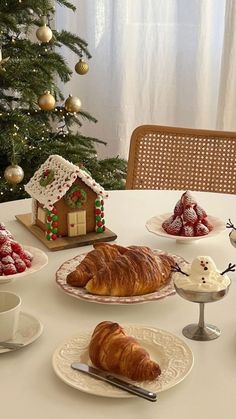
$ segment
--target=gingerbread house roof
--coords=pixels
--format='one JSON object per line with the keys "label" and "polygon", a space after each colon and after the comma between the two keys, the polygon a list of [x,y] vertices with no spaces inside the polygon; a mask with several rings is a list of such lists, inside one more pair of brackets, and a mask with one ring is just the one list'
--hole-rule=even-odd
{"label": "gingerbread house roof", "polygon": [[[58,155],[51,155],[40,167],[35,173],[28,183],[25,186],[26,192],[33,198],[40,202],[46,208],[50,209],[57,201],[63,197],[78,177],[99,196],[106,198],[109,196],[102,186],[97,183],[88,173],[77,166]],[[53,181],[46,186],[41,186],[40,181],[45,172],[53,170]]]}

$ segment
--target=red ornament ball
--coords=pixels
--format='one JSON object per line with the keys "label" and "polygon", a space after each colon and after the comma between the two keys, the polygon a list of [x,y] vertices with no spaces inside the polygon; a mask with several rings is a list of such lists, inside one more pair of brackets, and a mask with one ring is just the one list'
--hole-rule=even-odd
{"label": "red ornament ball", "polygon": [[55,240],[57,239],[57,234],[52,234],[52,239]]}

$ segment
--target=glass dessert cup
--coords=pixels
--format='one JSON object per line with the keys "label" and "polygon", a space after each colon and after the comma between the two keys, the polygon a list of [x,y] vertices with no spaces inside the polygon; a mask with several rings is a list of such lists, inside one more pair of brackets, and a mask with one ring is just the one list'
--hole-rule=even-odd
{"label": "glass dessert cup", "polygon": [[206,324],[204,319],[204,315],[205,303],[215,302],[221,300],[228,292],[230,284],[224,289],[216,291],[196,291],[188,290],[175,286],[176,292],[183,298],[187,300],[192,302],[199,303],[200,312],[198,324],[190,324],[184,327],[182,331],[183,335],[188,338],[193,340],[202,341],[207,341],[215,339],[219,337],[221,332],[216,326],[210,324]]}

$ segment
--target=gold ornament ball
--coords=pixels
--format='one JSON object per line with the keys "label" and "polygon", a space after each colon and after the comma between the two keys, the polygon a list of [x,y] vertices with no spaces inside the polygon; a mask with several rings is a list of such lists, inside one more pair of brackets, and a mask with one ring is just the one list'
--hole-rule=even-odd
{"label": "gold ornament ball", "polygon": [[4,177],[7,182],[11,184],[17,184],[21,182],[23,180],[24,176],[24,172],[22,168],[20,166],[16,165],[11,165],[7,167],[4,172]]}
{"label": "gold ornament ball", "polygon": [[84,59],[80,59],[78,63],[75,66],[75,70],[78,74],[83,75],[87,73],[89,69],[89,67],[88,63],[83,60]]}
{"label": "gold ornament ball", "polygon": [[54,109],[55,105],[55,98],[51,95],[49,91],[47,91],[38,98],[38,104],[41,109],[47,111]]}
{"label": "gold ornament ball", "polygon": [[78,113],[80,110],[82,105],[80,99],[77,97],[73,97],[72,95],[68,95],[70,96],[66,99],[65,106],[66,111],[68,112],[75,113],[73,112]]}
{"label": "gold ornament ball", "polygon": [[49,42],[52,38],[53,34],[50,28],[45,24],[37,29],[36,34],[36,38],[37,36],[38,40],[44,43],[45,43]]}

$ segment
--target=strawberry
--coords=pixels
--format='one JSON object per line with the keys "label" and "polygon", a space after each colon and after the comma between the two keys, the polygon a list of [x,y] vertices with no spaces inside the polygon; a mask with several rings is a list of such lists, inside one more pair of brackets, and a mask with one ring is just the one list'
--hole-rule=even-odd
{"label": "strawberry", "polygon": [[[30,260],[28,259],[24,259],[24,262],[27,268],[30,268],[32,264]],[[15,264],[17,262],[16,260]]]}
{"label": "strawberry", "polygon": [[24,261],[20,259],[17,259],[15,262],[15,266],[17,270],[17,272],[24,272],[26,269],[26,265]]}
{"label": "strawberry", "polygon": [[196,204],[194,207],[194,209],[196,213],[199,220],[201,220],[206,217],[207,217],[207,215],[204,209],[200,207],[200,206]]}
{"label": "strawberry", "polygon": [[18,254],[14,252],[13,252],[11,256],[12,257],[14,261],[18,259],[20,259],[20,258],[19,254]]}
{"label": "strawberry", "polygon": [[10,255],[11,255],[12,251],[10,241],[5,241],[0,247],[0,257],[4,257]]}
{"label": "strawberry", "polygon": [[174,221],[175,217],[173,214],[172,216],[171,216],[162,223],[162,226],[165,231],[166,231],[166,228]]}
{"label": "strawberry", "polygon": [[14,264],[6,264],[8,265],[3,265],[3,271],[4,275],[11,275],[17,273],[16,266],[15,268]]}
{"label": "strawberry", "polygon": [[194,227],[190,224],[186,224],[184,225],[183,226],[181,232],[181,236],[189,237],[193,237],[194,235]]}
{"label": "strawberry", "polygon": [[191,207],[189,206],[185,208],[183,214],[183,220],[188,223],[192,224],[192,225],[196,223],[198,219],[195,210]]}
{"label": "strawberry", "polygon": [[23,251],[23,247],[17,242],[13,240],[11,242],[12,251],[18,254],[19,254]]}
{"label": "strawberry", "polygon": [[7,232],[4,230],[0,230],[0,244],[3,244],[8,238]]}
{"label": "strawberry", "polygon": [[177,216],[172,223],[167,226],[165,231],[169,234],[174,235],[179,235],[180,232],[182,228],[182,224],[183,225],[181,217]]}
{"label": "strawberry", "polygon": [[181,216],[183,212],[183,205],[181,201],[181,198],[176,204],[174,210],[174,215],[179,216]]}
{"label": "strawberry", "polygon": [[14,264],[14,262],[13,258],[9,255],[7,256],[6,256],[1,259],[2,264],[6,265],[7,264]]}
{"label": "strawberry", "polygon": [[4,224],[4,223],[1,222],[0,225],[0,230],[6,230],[6,228]]}
{"label": "strawberry", "polygon": [[182,196],[181,198],[182,202],[182,203],[184,207],[194,205],[196,204],[196,202],[189,191],[186,191]]}
{"label": "strawberry", "polygon": [[209,229],[203,224],[204,223],[198,222],[195,227],[195,236],[200,236],[207,235],[209,233]]}
{"label": "strawberry", "polygon": [[212,231],[214,227],[213,226],[207,219],[208,218],[205,218],[201,220],[202,224],[203,224],[207,227],[209,231]]}

